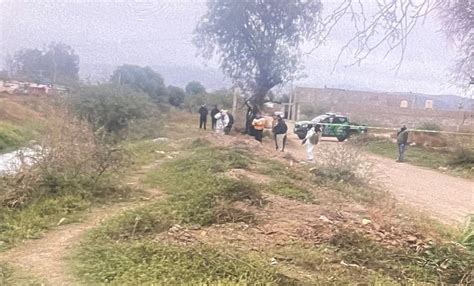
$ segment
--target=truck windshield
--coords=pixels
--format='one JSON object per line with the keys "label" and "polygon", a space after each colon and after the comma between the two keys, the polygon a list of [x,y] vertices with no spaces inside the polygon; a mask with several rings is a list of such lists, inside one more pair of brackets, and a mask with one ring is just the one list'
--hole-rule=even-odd
{"label": "truck windshield", "polygon": [[320,115],[312,119],[312,122],[320,122],[328,117],[327,115]]}

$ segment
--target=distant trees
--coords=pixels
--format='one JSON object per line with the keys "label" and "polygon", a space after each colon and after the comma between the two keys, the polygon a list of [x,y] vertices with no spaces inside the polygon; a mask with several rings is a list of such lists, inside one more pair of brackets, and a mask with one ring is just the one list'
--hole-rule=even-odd
{"label": "distant trees", "polygon": [[116,68],[111,78],[111,82],[118,85],[127,85],[135,90],[144,92],[150,96],[154,101],[159,102],[165,102],[167,98],[167,94],[168,92],[163,79],[161,75],[149,67],[142,67],[135,65],[130,65],[126,64]]}
{"label": "distant trees", "polygon": [[172,105],[176,107],[177,107],[181,106],[184,102],[186,97],[186,93],[185,92],[182,88],[174,86],[170,86],[168,87],[169,103]]}
{"label": "distant trees", "polygon": [[206,90],[205,88],[200,82],[196,81],[192,81],[188,83],[185,88],[186,93],[190,95],[194,95],[206,92]]}
{"label": "distant trees", "polygon": [[321,9],[321,4],[319,0],[287,0],[283,1],[267,0],[213,0],[207,2],[208,10],[199,23],[195,31],[194,43],[198,48],[202,56],[209,59],[215,56],[219,59],[221,67],[225,74],[238,83],[252,95],[249,99],[251,104],[260,107],[264,104],[267,94],[272,88],[295,78],[301,68],[301,45],[313,36],[319,23],[319,16]]}
{"label": "distant trees", "polygon": [[31,81],[39,83],[49,83],[70,84],[78,82],[79,78],[78,74],[79,70],[79,56],[75,54],[73,48],[65,44],[52,42],[47,48],[42,50],[36,49],[24,49],[17,51],[12,55],[8,55],[6,61],[7,69],[11,76],[19,79]]}

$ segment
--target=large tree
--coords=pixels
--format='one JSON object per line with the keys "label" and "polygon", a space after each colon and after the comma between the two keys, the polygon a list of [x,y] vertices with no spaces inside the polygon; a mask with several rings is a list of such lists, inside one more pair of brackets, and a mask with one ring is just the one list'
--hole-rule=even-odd
{"label": "large tree", "polygon": [[197,81],[191,81],[186,85],[185,90],[189,95],[194,95],[202,93],[205,93],[206,91],[205,87],[199,82]]}
{"label": "large tree", "polygon": [[80,79],[78,75],[79,69],[79,57],[70,46],[62,43],[56,43],[52,42],[47,48],[42,50],[36,49],[23,49],[15,52],[13,56],[7,56],[7,67],[12,77],[24,80],[34,81],[40,83],[50,83],[71,84],[76,82]]}
{"label": "large tree", "polygon": [[112,82],[118,85],[127,85],[134,89],[138,91],[142,91],[146,93],[154,100],[158,102],[164,102],[167,98],[167,89],[164,83],[164,80],[161,75],[149,67],[142,67],[135,65],[126,64],[116,68],[111,78],[111,82]]}
{"label": "large tree", "polygon": [[217,57],[225,74],[251,94],[249,100],[252,105],[261,107],[265,101],[268,93],[272,88],[291,80],[298,76],[298,72],[301,68],[301,55],[300,48],[304,41],[313,37],[317,30],[321,4],[319,0],[209,0],[207,4],[208,10],[199,23],[195,31],[194,42],[203,56],[207,58]]}

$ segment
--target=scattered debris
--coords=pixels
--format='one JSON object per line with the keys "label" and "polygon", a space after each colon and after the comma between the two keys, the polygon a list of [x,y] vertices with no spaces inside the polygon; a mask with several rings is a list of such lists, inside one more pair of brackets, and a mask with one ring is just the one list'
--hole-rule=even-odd
{"label": "scattered debris", "polygon": [[367,219],[362,219],[362,223],[363,225],[367,225],[372,223],[371,220]]}
{"label": "scattered debris", "polygon": [[322,214],[319,218],[319,220],[320,220],[327,223],[332,223],[332,221],[325,216],[323,215]]}
{"label": "scattered debris", "polygon": [[272,257],[270,260],[270,265],[277,265],[278,263],[276,259],[277,258]]}
{"label": "scattered debris", "polygon": [[61,225],[66,219],[64,216],[63,218],[61,218],[57,224],[57,226]]}

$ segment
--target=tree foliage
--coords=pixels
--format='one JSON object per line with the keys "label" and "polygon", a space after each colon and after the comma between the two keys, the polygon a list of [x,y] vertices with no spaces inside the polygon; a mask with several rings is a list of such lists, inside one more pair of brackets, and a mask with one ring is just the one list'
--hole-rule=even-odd
{"label": "tree foliage", "polygon": [[84,86],[71,95],[69,102],[71,107],[80,119],[85,120],[93,126],[94,131],[98,132],[103,131],[104,134],[121,135],[122,131],[126,130],[132,120],[146,118],[148,115],[152,104],[147,94],[136,91],[128,87],[105,84],[95,86]]}
{"label": "tree foliage", "polygon": [[244,89],[252,93],[251,102],[256,105],[262,106],[268,91],[277,86],[295,78],[301,68],[301,58],[300,47],[305,40],[310,39],[317,30],[321,4],[319,0],[286,0],[282,1],[268,0],[209,0],[207,4],[208,10],[199,23],[195,31],[194,42],[203,56],[207,58],[217,57],[225,74],[242,85]]}
{"label": "tree foliage", "polygon": [[197,81],[191,81],[186,85],[185,90],[189,95],[194,95],[202,93],[205,93],[206,91],[205,87],[199,82]]}
{"label": "tree foliage", "polygon": [[182,105],[185,99],[186,95],[185,91],[182,88],[174,86],[170,86],[168,87],[169,103],[172,105],[178,107]]}
{"label": "tree foliage", "polygon": [[79,70],[79,56],[75,54],[73,48],[65,44],[52,42],[47,48],[42,50],[36,49],[23,49],[16,52],[12,55],[7,56],[6,62],[8,70],[12,77],[24,80],[32,81],[40,83],[52,83],[69,84],[77,82],[79,78],[78,74]]}
{"label": "tree foliage", "polygon": [[130,86],[133,90],[144,92],[157,102],[162,102],[166,100],[167,96],[167,90],[165,85],[164,80],[161,75],[149,67],[142,67],[135,65],[130,65],[126,64],[118,67],[113,73],[110,81],[117,85],[126,85]]}

